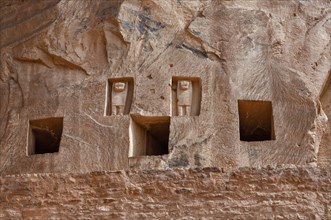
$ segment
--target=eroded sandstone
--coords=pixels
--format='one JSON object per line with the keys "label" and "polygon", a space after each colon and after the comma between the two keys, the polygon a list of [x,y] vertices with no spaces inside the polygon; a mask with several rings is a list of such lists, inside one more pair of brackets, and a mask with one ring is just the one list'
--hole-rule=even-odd
{"label": "eroded sandstone", "polygon": [[[0,174],[55,172],[59,173],[130,169],[219,167],[230,168],[284,164],[294,164],[299,165],[314,164],[326,165],[330,164],[330,114],[330,67],[331,3],[327,0],[258,1],[174,0],[159,1],[155,0],[72,1],[68,0],[28,1],[6,1],[1,1],[0,37],[1,41],[0,104]],[[59,151],[54,153],[33,154],[31,125],[34,121],[49,118],[64,118]],[[240,107],[239,101],[267,102],[272,105],[257,113],[250,113],[248,106]],[[182,80],[193,84],[182,101],[178,85]],[[116,97],[113,85],[124,82],[124,94]],[[239,120],[241,110],[247,114],[253,114],[246,124]],[[248,138],[241,138],[241,131],[245,133]]]}

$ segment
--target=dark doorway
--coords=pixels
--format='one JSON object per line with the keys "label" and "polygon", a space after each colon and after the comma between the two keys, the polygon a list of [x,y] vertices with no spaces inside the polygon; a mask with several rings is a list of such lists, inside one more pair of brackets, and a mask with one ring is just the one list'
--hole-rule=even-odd
{"label": "dark doorway", "polygon": [[271,101],[265,101],[243,100],[238,100],[239,119],[240,125],[240,141],[260,141],[273,140],[275,139],[273,118],[272,103]]}
{"label": "dark doorway", "polygon": [[60,143],[62,134],[63,126],[63,117],[55,117],[53,118],[47,118],[43,119],[31,120],[29,124],[30,129],[29,130],[29,140],[28,155],[39,154],[52,153],[59,152]]}
{"label": "dark doorway", "polygon": [[130,141],[131,139],[129,157],[141,156],[146,155],[163,155],[169,153],[168,146],[169,142],[170,124],[170,117],[166,116],[131,116],[130,135]]}

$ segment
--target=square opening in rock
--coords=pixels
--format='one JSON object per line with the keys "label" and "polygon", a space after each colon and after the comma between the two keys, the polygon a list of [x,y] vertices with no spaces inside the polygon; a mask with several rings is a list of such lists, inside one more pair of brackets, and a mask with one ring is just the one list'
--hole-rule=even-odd
{"label": "square opening in rock", "polygon": [[272,106],[272,102],[270,101],[243,100],[238,100],[239,119],[240,129],[240,141],[258,141],[275,140],[274,129],[274,123]]}
{"label": "square opening in rock", "polygon": [[51,153],[59,152],[60,143],[63,129],[63,117],[51,117],[53,118],[48,118],[33,120],[29,121],[29,130],[28,155],[40,154]]}
{"label": "square opening in rock", "polygon": [[131,116],[130,129],[130,142],[129,157],[133,157],[151,155],[162,155],[169,153],[168,143],[169,145],[170,121],[170,117],[166,116]]}

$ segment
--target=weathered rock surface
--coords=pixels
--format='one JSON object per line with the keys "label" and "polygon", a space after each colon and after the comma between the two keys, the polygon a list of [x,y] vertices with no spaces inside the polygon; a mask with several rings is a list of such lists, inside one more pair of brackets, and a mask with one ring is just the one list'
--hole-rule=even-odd
{"label": "weathered rock surface", "polygon": [[330,84],[331,80],[331,74],[329,74],[329,78],[326,83],[324,87],[324,90],[322,90],[321,95],[321,101],[323,108],[326,113],[329,120],[325,131],[322,137],[317,158],[318,158],[318,162],[317,160],[319,166],[323,166],[331,164],[331,113],[331,88]]}
{"label": "weathered rock surface", "polygon": [[33,174],[1,176],[0,219],[142,219],[297,219],[331,219],[331,167],[322,168],[312,167],[278,167],[265,168],[244,168],[234,171],[223,171],[217,168],[160,170],[104,172],[95,172],[83,174]]}
{"label": "weathered rock surface", "polygon": [[[326,83],[330,73],[331,4],[329,0],[293,0],[289,1],[257,0],[218,1],[214,0],[148,0],[74,1],[70,0],[24,1],[2,0],[0,4],[0,45],[1,49],[0,94],[0,174],[58,172],[81,172],[135,168],[216,167],[233,168],[245,166],[258,166],[282,164],[330,164],[330,131],[327,120],[330,115],[330,83]],[[178,82],[183,80],[193,82],[186,97],[192,97],[191,105],[178,108],[176,100],[181,93]],[[121,82],[129,89],[115,106],[110,93],[115,82]],[[38,154],[37,145],[55,145],[48,154]],[[263,108],[248,107],[255,104],[249,100],[267,101],[261,103]],[[243,109],[238,109],[238,100],[244,100]],[[272,102],[272,114],[262,111],[269,108]],[[240,139],[253,139],[258,136],[255,142]],[[113,115],[123,111],[124,115]],[[53,120],[57,124],[46,124]],[[240,117],[248,122],[240,122]]]}

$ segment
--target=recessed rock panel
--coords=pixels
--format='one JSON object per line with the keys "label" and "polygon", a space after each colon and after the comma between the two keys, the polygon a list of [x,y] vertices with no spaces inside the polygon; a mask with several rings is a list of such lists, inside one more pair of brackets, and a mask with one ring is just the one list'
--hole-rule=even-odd
{"label": "recessed rock panel", "polygon": [[196,116],[200,114],[201,96],[201,82],[200,78],[196,77],[173,77],[172,80],[172,115],[177,116]]}
{"label": "recessed rock panel", "polygon": [[108,115],[121,115],[128,114],[130,111],[133,93],[133,89],[134,85],[133,82],[133,78],[113,78],[108,80],[106,88],[106,107],[105,114]]}

